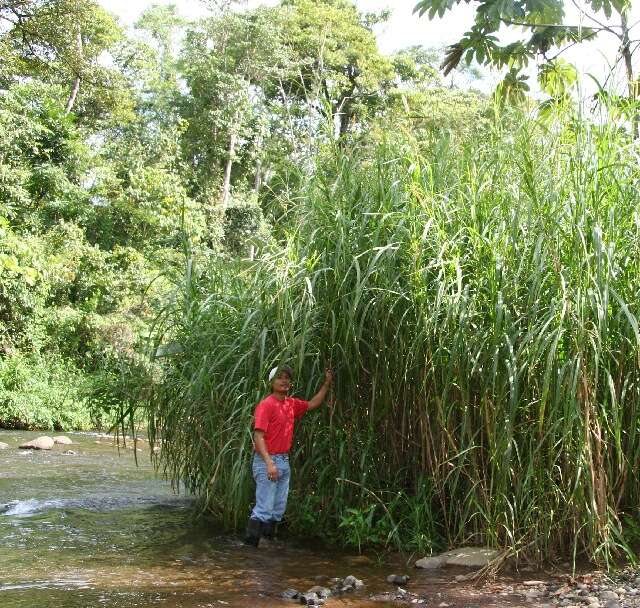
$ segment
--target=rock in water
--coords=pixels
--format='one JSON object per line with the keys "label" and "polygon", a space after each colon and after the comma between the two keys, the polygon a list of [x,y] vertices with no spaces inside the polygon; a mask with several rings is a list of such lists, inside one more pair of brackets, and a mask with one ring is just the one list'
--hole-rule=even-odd
{"label": "rock in water", "polygon": [[42,436],[35,439],[19,446],[20,449],[48,450],[52,449],[54,445],[54,440],[50,437],[46,436]]}
{"label": "rock in water", "polygon": [[300,594],[297,590],[290,588],[289,588],[282,593],[282,597],[283,599],[292,600],[297,599]]}
{"label": "rock in water", "polygon": [[299,602],[304,605],[311,606],[319,606],[324,604],[325,600],[321,598],[315,593],[306,593],[304,594],[300,594],[298,597]]}
{"label": "rock in water", "polygon": [[446,556],[446,565],[452,565],[474,567],[483,567],[490,563],[500,555],[500,551],[495,549],[476,547],[464,547],[451,551],[447,552],[442,556]]}
{"label": "rock in water", "polygon": [[352,575],[348,575],[343,581],[343,589],[347,590],[349,589],[353,589],[357,590],[363,588],[364,584],[362,580],[358,579]]}
{"label": "rock in water", "polygon": [[52,438],[55,444],[67,445],[71,445],[73,443],[71,439],[65,436],[57,436]]}
{"label": "rock in water", "polygon": [[400,575],[392,574],[386,577],[387,582],[392,584],[399,585],[406,585],[410,578],[408,575]]}
{"label": "rock in water", "polygon": [[0,450],[7,449],[10,447],[9,445],[3,442],[0,442]]}
{"label": "rock in water", "polygon": [[428,569],[428,570],[437,569],[443,567],[446,563],[446,556],[433,556],[431,557],[427,557],[417,560],[415,564],[415,568]]}
{"label": "rock in water", "polygon": [[306,594],[315,594],[321,599],[325,599],[329,598],[332,594],[331,589],[321,586],[317,585],[307,590]]}

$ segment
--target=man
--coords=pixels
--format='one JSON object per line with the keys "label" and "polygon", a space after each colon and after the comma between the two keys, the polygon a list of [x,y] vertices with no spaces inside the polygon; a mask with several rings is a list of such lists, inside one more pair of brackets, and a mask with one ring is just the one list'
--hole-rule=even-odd
{"label": "man", "polygon": [[289,366],[284,365],[272,369],[268,376],[272,393],[256,406],[254,420],[254,442],[255,450],[252,467],[254,479],[256,483],[256,504],[252,511],[247,528],[245,542],[256,547],[261,537],[273,538],[275,534],[275,526],[281,521],[285,511],[289,487],[290,473],[288,453],[292,445],[294,422],[302,417],[307,411],[316,409],[322,404],[333,381],[332,370],[326,369],[324,382],[315,396],[309,401],[289,397],[288,393],[292,387],[293,371]]}

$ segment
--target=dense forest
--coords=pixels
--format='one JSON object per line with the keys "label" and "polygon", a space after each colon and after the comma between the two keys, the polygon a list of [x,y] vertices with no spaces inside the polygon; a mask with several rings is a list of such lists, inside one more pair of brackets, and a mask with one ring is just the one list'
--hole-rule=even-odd
{"label": "dense forest", "polygon": [[444,87],[435,67],[440,58],[436,51],[415,47],[387,58],[378,51],[371,26],[384,15],[361,15],[350,2],[298,2],[247,12],[222,11],[195,24],[183,20],[173,6],[150,6],[130,32],[96,3],[77,0],[9,1],[1,4],[0,73],[1,260],[0,299],[0,423],[6,427],[69,429],[105,425],[154,378],[147,354],[151,327],[179,283],[186,251],[203,259],[227,260],[250,257],[266,243],[283,238],[286,213],[322,142],[336,136],[359,138],[365,126],[390,114],[408,115],[414,107],[431,106],[427,120],[465,125],[484,103],[478,95]]}
{"label": "dense forest", "polygon": [[[232,527],[243,523],[251,496],[251,415],[267,388],[264,375],[277,362],[288,360],[298,375],[296,394],[310,395],[328,362],[338,375],[327,408],[303,422],[297,437],[290,528],[350,544],[433,550],[457,543],[484,543],[545,560],[572,552],[606,562],[640,541],[640,333],[638,328],[640,223],[638,207],[637,84],[625,2],[594,1],[593,9],[623,19],[611,32],[620,37],[626,83],[621,91],[603,84],[589,100],[580,100],[578,72],[564,58],[547,55],[552,47],[580,44],[600,31],[561,24],[560,2],[502,2],[500,10],[479,10],[470,34],[444,51],[415,46],[384,56],[373,30],[388,14],[364,14],[348,0],[283,0],[278,6],[245,10],[220,5],[200,21],[188,22],[170,5],[149,7],[130,30],[95,2],[84,0],[3,0],[0,11],[0,427],[78,429],[148,421],[159,469],[201,497],[201,506]],[[492,94],[481,94],[468,84],[482,75],[478,63],[502,69],[504,78]],[[535,31],[523,41],[501,46],[493,33],[515,18]],[[533,100],[523,69],[540,56],[539,95]],[[431,17],[444,14],[453,3],[431,0],[416,7]]]}

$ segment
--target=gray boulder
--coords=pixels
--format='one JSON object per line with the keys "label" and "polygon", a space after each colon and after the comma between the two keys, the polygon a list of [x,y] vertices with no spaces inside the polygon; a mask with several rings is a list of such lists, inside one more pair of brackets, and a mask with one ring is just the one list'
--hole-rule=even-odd
{"label": "gray boulder", "polygon": [[46,436],[42,436],[23,444],[18,447],[21,449],[48,450],[52,449],[54,445],[54,440],[50,437]]}
{"label": "gray boulder", "polygon": [[436,569],[443,567],[446,563],[446,556],[433,556],[431,557],[425,557],[416,561],[415,567],[423,569],[431,570]]}
{"label": "gray boulder", "polygon": [[55,444],[67,445],[71,445],[73,443],[71,439],[65,436],[57,436],[52,438]]}
{"label": "gray boulder", "polygon": [[497,558],[500,554],[500,550],[478,547],[465,547],[449,551],[443,554],[446,558],[446,565],[451,565],[473,567],[481,567],[485,566]]}

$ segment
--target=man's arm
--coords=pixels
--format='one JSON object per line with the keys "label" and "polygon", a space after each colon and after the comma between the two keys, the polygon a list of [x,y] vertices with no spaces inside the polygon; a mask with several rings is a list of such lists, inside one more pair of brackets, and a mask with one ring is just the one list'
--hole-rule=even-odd
{"label": "man's arm", "polygon": [[309,404],[308,409],[311,410],[318,408],[323,402],[330,387],[331,387],[333,380],[333,373],[331,369],[327,369],[325,372],[325,380],[322,385],[318,392],[309,400]]}
{"label": "man's arm", "polygon": [[264,437],[264,431],[257,429],[254,432],[254,440],[257,451],[263,459],[267,466],[267,477],[272,481],[276,481],[279,476],[278,470],[267,449]]}

